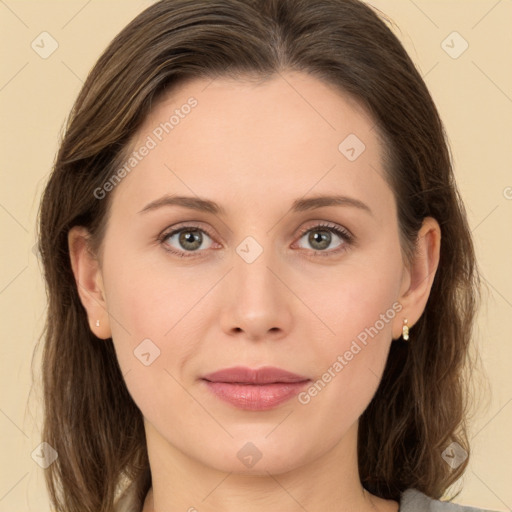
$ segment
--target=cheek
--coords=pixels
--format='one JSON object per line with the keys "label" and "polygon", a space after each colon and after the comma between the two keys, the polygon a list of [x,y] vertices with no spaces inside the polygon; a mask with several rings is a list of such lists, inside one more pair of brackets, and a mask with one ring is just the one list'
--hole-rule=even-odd
{"label": "cheek", "polygon": [[183,379],[180,369],[192,355],[195,345],[190,329],[194,322],[188,322],[187,313],[198,299],[198,294],[207,292],[207,282],[202,286],[203,290],[188,286],[183,275],[177,272],[163,276],[160,268],[145,261],[142,268],[137,258],[109,259],[105,250],[104,282],[108,305],[114,348],[128,391],[145,417],[150,418],[157,423],[162,414],[162,403],[171,410],[178,408],[186,415],[189,408],[191,414],[196,414],[193,401],[179,384]]}
{"label": "cheek", "polygon": [[[340,268],[337,276],[316,280],[315,284],[322,293],[310,293],[307,300],[312,310],[317,311],[321,322],[314,320],[309,337],[318,341],[306,349],[305,357],[316,370],[316,383],[301,397],[302,403],[329,409],[340,423],[356,419],[366,408],[378,386],[384,369],[392,337],[392,326],[403,307],[398,301],[401,271],[399,252],[393,256],[391,251],[388,259],[378,258],[371,264],[367,261],[360,261],[349,270]],[[323,335],[318,335],[320,328]]]}
{"label": "cheek", "polygon": [[[131,376],[134,383],[135,373],[143,378],[141,393],[149,393],[161,385],[161,379],[171,380],[170,374],[182,381],[181,369],[197,349],[202,338],[200,331],[206,329],[208,322],[214,321],[207,308],[211,308],[211,302],[204,300],[215,281],[210,271],[199,266],[194,270],[187,272],[167,262],[162,255],[152,259],[134,251],[135,256],[119,258],[117,253],[106,246],[104,257],[104,282],[109,312],[112,335],[119,363],[124,375],[133,370]],[[119,251],[129,256],[131,250]]]}
{"label": "cheek", "polygon": [[[386,336],[391,333],[391,323],[385,320],[392,320],[400,306],[396,304],[401,284],[401,267],[399,254],[394,255],[389,252],[389,258],[385,260],[381,257],[362,256],[356,255],[345,264],[318,271],[313,275],[297,278],[294,292],[304,300],[316,317],[313,321],[316,329],[321,329],[323,338],[332,341],[329,345],[342,349],[351,340],[358,337],[363,338],[366,330],[376,326],[379,332]],[[380,316],[385,315],[384,324]]]}
{"label": "cheek", "polygon": [[149,255],[133,249],[128,240],[123,249],[114,251],[115,241],[105,248],[104,264],[105,286],[109,311],[113,317],[113,330],[122,338],[129,333],[134,342],[141,337],[160,339],[168,332],[179,319],[185,316],[193,301],[201,291],[209,283],[203,280],[197,271],[198,278],[192,283],[178,267],[166,262],[164,255],[153,248],[154,253]]}

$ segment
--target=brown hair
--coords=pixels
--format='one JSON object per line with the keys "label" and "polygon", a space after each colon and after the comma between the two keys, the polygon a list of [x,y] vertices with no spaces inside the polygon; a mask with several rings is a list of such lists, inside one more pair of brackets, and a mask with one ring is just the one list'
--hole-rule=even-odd
{"label": "brown hair", "polygon": [[413,487],[437,499],[464,473],[468,459],[453,471],[440,454],[454,440],[469,452],[466,429],[468,384],[464,371],[472,364],[469,348],[480,289],[473,245],[463,206],[455,184],[448,146],[440,118],[425,84],[397,37],[373,9],[358,0],[161,0],[141,13],[113,39],[90,73],[72,109],[40,209],[39,243],[48,293],[47,321],[44,332],[43,383],[45,414],[42,438],[58,451],[58,458],[44,473],[56,512],[111,512],[116,492],[124,479],[134,483],[141,506],[151,483],[142,414],[127,391],[111,340],[100,340],[91,332],[71,268],[67,237],[69,229],[78,224],[90,230],[92,251],[99,251],[108,215],[109,197],[98,201],[93,192],[108,180],[124,159],[134,135],[158,99],[173,87],[189,79],[224,77],[265,80],[285,71],[302,71],[312,75],[356,99],[372,115],[383,143],[386,176],[396,198],[403,254],[410,256],[423,219],[430,215],[440,223],[442,234],[440,262],[424,313],[411,331],[411,342],[393,341],[380,387],[359,422],[358,450],[360,478],[364,488],[383,498],[399,500],[401,491]]}

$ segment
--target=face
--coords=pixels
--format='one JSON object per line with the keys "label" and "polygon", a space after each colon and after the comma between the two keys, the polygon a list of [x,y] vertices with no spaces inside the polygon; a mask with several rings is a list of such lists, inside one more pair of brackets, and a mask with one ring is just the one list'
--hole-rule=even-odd
{"label": "face", "polygon": [[[371,118],[353,101],[309,75],[289,73],[259,85],[220,79],[193,81],[172,92],[156,106],[139,131],[132,150],[137,152],[125,177],[111,192],[112,206],[101,254],[101,275],[114,347],[129,391],[144,416],[147,432],[165,446],[221,471],[275,473],[309,463],[332,450],[356,424],[378,387],[392,338],[399,335],[403,316],[399,299],[403,290],[406,272],[401,254],[394,196],[383,177],[382,148]],[[276,367],[298,375],[301,382],[246,386],[231,384],[207,384],[203,376],[235,365],[251,368]],[[197,198],[216,203],[219,209],[198,208]],[[252,469],[244,456],[260,453],[262,458]],[[325,196],[341,196],[337,202],[310,200]]]}

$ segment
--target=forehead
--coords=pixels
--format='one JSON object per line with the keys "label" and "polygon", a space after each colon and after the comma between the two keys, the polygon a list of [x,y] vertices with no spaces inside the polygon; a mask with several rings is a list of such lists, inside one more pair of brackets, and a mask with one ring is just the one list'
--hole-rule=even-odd
{"label": "forehead", "polygon": [[175,88],[156,104],[137,133],[131,148],[131,163],[125,167],[130,170],[114,192],[138,206],[164,193],[206,196],[218,195],[227,200],[250,202],[261,195],[294,196],[333,189],[361,194],[371,201],[372,191],[363,189],[387,186],[382,178],[381,145],[373,120],[357,102],[317,78],[302,73],[287,73],[259,83],[229,79],[195,79]]}

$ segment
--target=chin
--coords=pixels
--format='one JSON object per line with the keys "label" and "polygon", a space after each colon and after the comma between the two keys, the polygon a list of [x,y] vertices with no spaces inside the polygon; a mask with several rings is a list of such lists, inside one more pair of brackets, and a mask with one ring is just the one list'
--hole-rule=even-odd
{"label": "chin", "polygon": [[294,442],[287,446],[283,446],[282,440],[276,435],[272,441],[265,437],[269,434],[268,428],[265,433],[258,436],[246,436],[241,440],[234,439],[223,445],[217,444],[215,452],[209,454],[208,460],[204,460],[204,463],[220,471],[239,475],[256,476],[268,476],[268,473],[275,474],[285,473],[305,463],[306,454],[298,453],[297,447],[301,443]]}

